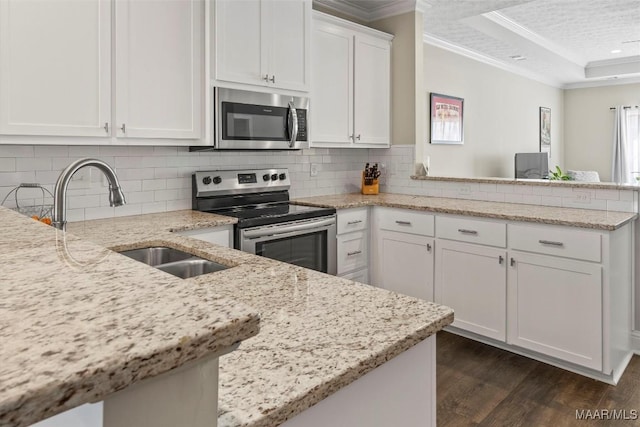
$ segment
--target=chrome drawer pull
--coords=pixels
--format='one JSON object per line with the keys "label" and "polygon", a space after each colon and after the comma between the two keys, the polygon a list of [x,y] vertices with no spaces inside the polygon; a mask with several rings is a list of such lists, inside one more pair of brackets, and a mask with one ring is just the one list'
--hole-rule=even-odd
{"label": "chrome drawer pull", "polygon": [[478,231],[474,230],[462,229],[458,229],[458,233],[459,232],[463,234],[476,235],[478,234]]}
{"label": "chrome drawer pull", "polygon": [[558,247],[562,247],[564,246],[563,242],[552,241],[546,240],[539,240],[539,243],[545,245],[549,245]]}
{"label": "chrome drawer pull", "polygon": [[364,222],[361,220],[354,220],[352,221],[347,222],[347,225],[352,225]]}
{"label": "chrome drawer pull", "polygon": [[409,221],[404,221],[396,220],[395,222],[400,225],[411,225],[411,222]]}
{"label": "chrome drawer pull", "polygon": [[363,252],[359,250],[357,251],[349,252],[348,251],[347,256],[351,256],[360,254]]}

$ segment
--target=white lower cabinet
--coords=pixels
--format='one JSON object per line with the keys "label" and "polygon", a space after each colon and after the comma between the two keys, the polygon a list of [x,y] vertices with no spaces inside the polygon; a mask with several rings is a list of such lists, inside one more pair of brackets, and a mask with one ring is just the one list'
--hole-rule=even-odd
{"label": "white lower cabinet", "polygon": [[369,208],[364,208],[342,209],[337,211],[337,275],[349,279],[363,283],[369,283]]}
{"label": "white lower cabinet", "polygon": [[455,318],[453,326],[504,342],[506,338],[506,295],[507,289],[506,250],[465,243],[443,240],[438,240],[436,249],[435,302],[451,307],[455,312]]}
{"label": "white lower cabinet", "polygon": [[373,225],[372,284],[385,289],[426,300],[433,301],[433,280],[434,216],[420,211],[381,207],[375,207],[373,213]]}
{"label": "white lower cabinet", "polygon": [[376,243],[377,247],[376,280],[373,285],[392,291],[427,300],[433,301],[433,238],[387,230],[379,230]]}
{"label": "white lower cabinet", "polygon": [[233,225],[225,225],[227,226],[222,226],[207,228],[182,231],[175,233],[180,235],[185,236],[215,244],[225,247],[233,248],[234,246]]}
{"label": "white lower cabinet", "polygon": [[510,255],[509,280],[508,343],[596,370],[602,370],[603,342],[603,329],[602,266],[596,263],[563,259],[550,256],[535,255],[512,251]]}

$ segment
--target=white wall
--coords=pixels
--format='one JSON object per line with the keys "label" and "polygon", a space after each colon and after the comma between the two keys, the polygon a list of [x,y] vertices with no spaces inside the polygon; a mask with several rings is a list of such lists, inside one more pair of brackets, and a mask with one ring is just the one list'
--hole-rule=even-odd
{"label": "white wall", "polygon": [[[69,188],[67,220],[75,221],[185,209],[191,209],[191,174],[197,170],[231,169],[271,167],[289,168],[292,181],[291,197],[302,197],[359,191],[361,171],[368,160],[369,149],[350,150],[310,149],[301,151],[281,152],[258,151],[250,152],[189,152],[186,147],[117,146],[49,146],[27,145],[0,145],[0,201],[14,188],[21,183],[40,183],[52,192],[59,173],[71,162],[81,157],[94,157],[105,161],[116,169],[127,201],[125,207],[109,208],[106,184],[98,171],[92,171],[92,176],[82,181],[72,181]],[[24,204],[42,203],[37,192],[29,189],[20,191],[20,201]],[[318,163],[320,173],[315,177],[310,176],[310,163]],[[5,204],[11,207],[15,205],[12,196]]]}
{"label": "white wall", "polygon": [[[424,154],[430,157],[431,175],[469,177],[514,177],[513,161],[515,152],[539,152],[539,107],[551,107],[552,148],[549,165],[564,164],[563,133],[563,91],[428,44],[424,44],[424,101],[427,106],[425,110],[425,137]],[[464,98],[464,145],[433,145],[428,143],[429,138],[428,99],[429,91]]]}
{"label": "white wall", "polygon": [[640,105],[640,83],[635,84],[615,85],[589,88],[571,89],[565,90],[565,125],[564,132],[566,168],[578,170],[593,170],[598,171],[601,181],[611,181],[611,175],[613,123],[614,114],[610,107],[621,105]]}

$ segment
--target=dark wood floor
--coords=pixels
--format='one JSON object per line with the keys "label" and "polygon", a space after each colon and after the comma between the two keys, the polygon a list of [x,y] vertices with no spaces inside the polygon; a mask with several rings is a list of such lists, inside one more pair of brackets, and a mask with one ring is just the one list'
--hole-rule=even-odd
{"label": "dark wood floor", "polygon": [[438,427],[465,426],[521,426],[525,427],[546,426],[640,426],[640,420],[576,420],[576,410],[584,409],[592,411],[606,409],[626,410],[627,417],[632,417],[632,409],[640,413],[640,357],[635,355],[618,385],[612,386],[539,362],[446,332],[440,332],[437,336],[437,415]]}

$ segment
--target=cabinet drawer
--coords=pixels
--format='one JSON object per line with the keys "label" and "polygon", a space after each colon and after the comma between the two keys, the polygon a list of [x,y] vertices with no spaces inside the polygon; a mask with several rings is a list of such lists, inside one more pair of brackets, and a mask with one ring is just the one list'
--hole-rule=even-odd
{"label": "cabinet drawer", "polygon": [[355,209],[338,210],[337,215],[337,234],[340,235],[346,233],[368,229],[368,208],[353,208]]}
{"label": "cabinet drawer", "polygon": [[509,224],[509,244],[510,248],[519,250],[563,257],[597,262],[601,262],[601,235],[596,232],[568,229],[550,226],[533,226],[514,224]]}
{"label": "cabinet drawer", "polygon": [[434,216],[430,214],[426,214],[421,212],[403,209],[385,208],[379,208],[377,214],[379,229],[401,232],[426,236],[434,236]]}
{"label": "cabinet drawer", "polygon": [[364,232],[356,232],[343,235],[337,237],[337,275],[341,275],[348,272],[367,267],[368,263],[367,237]]}
{"label": "cabinet drawer", "polygon": [[436,219],[436,237],[446,239],[499,247],[506,247],[506,223],[494,222],[454,217],[444,217],[438,216]]}

